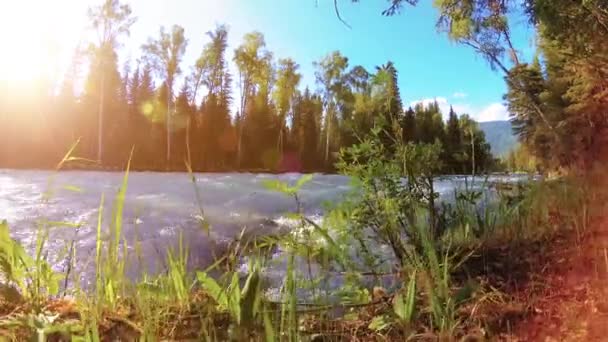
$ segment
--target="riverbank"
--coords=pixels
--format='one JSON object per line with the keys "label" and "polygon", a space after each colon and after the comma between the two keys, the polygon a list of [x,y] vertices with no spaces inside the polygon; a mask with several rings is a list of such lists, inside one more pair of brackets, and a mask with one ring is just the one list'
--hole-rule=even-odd
{"label": "riverbank", "polygon": [[[335,170],[327,169],[288,169],[266,168],[237,168],[226,167],[222,168],[209,168],[193,170],[191,171],[198,173],[220,174],[221,173],[279,174],[290,173],[308,173],[331,174],[337,174]],[[98,165],[93,162],[87,163],[78,163],[72,162],[62,167],[62,171],[92,171],[115,172],[120,173],[124,172],[124,165],[119,166],[103,165]],[[172,173],[186,173],[190,171],[184,165],[176,165],[171,167],[165,166],[148,166],[132,167],[130,171],[137,172]],[[52,171],[56,169],[56,165],[50,165],[46,167],[36,167],[28,165],[22,167],[9,164],[8,168],[16,170],[27,170]]]}
{"label": "riverbank", "polygon": [[[487,288],[493,288],[491,293],[466,307],[458,314],[467,319],[462,321],[464,334],[443,338],[448,340],[481,341],[488,339],[510,341],[602,341],[608,331],[608,293],[603,285],[608,269],[603,255],[608,239],[608,228],[602,221],[578,242],[575,234],[560,234],[515,246],[485,246],[462,267],[468,272]],[[48,341],[69,341],[72,336],[85,333],[83,326],[87,320],[87,304],[75,299],[63,298],[45,300],[39,313],[21,297],[8,288],[3,288],[0,310],[0,335],[16,341],[32,336],[36,325],[45,328]],[[203,332],[212,336],[212,340],[225,340],[232,320],[229,314],[218,311],[214,299],[204,292],[196,291],[189,295],[187,308],[177,303],[165,306],[163,318],[156,320],[155,334],[172,340],[188,340],[200,338]],[[345,306],[352,313],[356,313],[357,319],[328,320],[313,316],[318,308],[301,309],[311,315],[304,320],[300,333],[310,340],[333,341],[401,340],[406,337],[397,331],[376,332],[369,328],[376,316],[392,311],[394,298],[378,291],[374,304]],[[134,311],[129,299],[123,298],[114,310],[104,310],[98,322],[97,332],[103,341],[121,340],[128,341],[139,339],[144,333],[146,317],[144,313]],[[431,331],[417,335],[414,340],[434,340],[437,336]],[[258,334],[254,340],[263,340],[263,326]],[[595,239],[602,236],[601,244]]]}
{"label": "riverbank", "polygon": [[[296,170],[280,169],[248,168],[213,168],[213,169],[191,170],[195,173],[221,174],[224,173],[247,174],[268,174],[277,175],[295,173],[300,173],[305,174],[312,173],[324,175],[341,175],[336,170],[324,169],[300,169]],[[124,166],[100,166],[80,165],[71,163],[62,167],[62,171],[92,171],[113,172],[120,173],[124,172]],[[169,173],[189,173],[188,169],[181,167],[152,167],[144,168],[131,168],[132,172]],[[28,171],[53,171],[57,169],[54,166],[45,168],[27,167],[17,167],[11,166],[10,169]],[[490,172],[490,175],[500,176],[523,175],[528,175],[528,173],[521,171],[512,172],[504,171]],[[471,177],[471,174],[446,174],[442,176],[452,176]],[[482,174],[476,174],[475,177],[483,178],[487,173]],[[0,170],[9,170],[5,168],[0,168]]]}
{"label": "riverbank", "polygon": [[608,279],[608,217],[603,217],[592,224],[590,231],[580,238],[573,236],[565,236],[557,241],[545,252],[547,261],[537,270],[537,274],[542,275],[543,285],[529,286],[527,290],[518,292],[519,297],[528,301],[530,315],[513,329],[513,341],[605,341],[608,334],[608,289],[605,284]]}

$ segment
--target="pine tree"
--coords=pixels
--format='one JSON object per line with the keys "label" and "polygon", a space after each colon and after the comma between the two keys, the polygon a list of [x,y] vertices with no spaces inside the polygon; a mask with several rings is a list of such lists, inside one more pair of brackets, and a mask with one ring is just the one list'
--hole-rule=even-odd
{"label": "pine tree", "polygon": [[455,173],[461,171],[460,163],[461,164],[463,148],[462,143],[462,133],[459,120],[457,115],[450,105],[450,110],[448,120],[446,127],[446,136],[444,149],[445,153],[445,164],[447,167],[447,172]]}
{"label": "pine tree", "polygon": [[136,122],[136,115],[138,114],[139,106],[139,88],[142,83],[140,65],[138,64],[135,70],[130,78],[127,78],[126,86],[127,102],[129,106],[130,122],[129,127],[134,129],[135,125],[130,124]]}
{"label": "pine tree", "polygon": [[405,142],[412,142],[416,141],[417,137],[416,119],[416,115],[413,109],[410,106],[405,113],[403,118],[401,127],[402,129],[402,140]]}
{"label": "pine tree", "polygon": [[[175,101],[175,109],[173,117],[173,136],[175,137],[173,145],[175,150],[173,151],[175,160],[184,162],[187,161],[187,151],[189,147],[189,139],[188,124],[192,117],[196,109],[191,104],[190,99],[192,92],[189,86],[188,80],[185,80]],[[178,164],[176,166],[181,168]]]}
{"label": "pine tree", "polygon": [[195,134],[191,135],[191,151],[193,151],[197,167],[204,169],[217,169],[224,166],[228,161],[228,156],[234,148],[230,138],[232,130],[229,111],[231,102],[231,76],[228,69],[226,54],[228,34],[227,26],[219,25],[215,30],[208,33],[210,40],[203,48],[201,55],[196,63],[193,79],[196,79],[193,93],[196,94],[199,84],[205,87],[207,92],[202,101],[199,112],[200,120],[191,120],[191,128]]}
{"label": "pine tree", "polygon": [[312,94],[307,87],[302,95],[298,95],[295,103],[291,134],[291,140],[297,151],[299,159],[305,170],[319,170],[322,165],[318,163],[322,160],[319,157],[319,146],[318,146],[323,108],[321,98]]}
{"label": "pine tree", "polygon": [[378,110],[381,116],[380,124],[382,125],[383,131],[381,137],[384,143],[390,151],[398,140],[398,132],[400,128],[399,124],[403,115],[403,111],[400,93],[398,85],[398,73],[393,63],[389,62],[377,68],[377,72],[374,77],[375,93],[374,95],[379,104]]}
{"label": "pine tree", "polygon": [[415,125],[416,129],[416,142],[421,143],[432,143],[435,141],[435,137],[433,135],[433,111],[429,108],[430,106],[425,107],[423,103],[419,103],[415,105],[414,109],[416,121]]}
{"label": "pine tree", "polygon": [[128,86],[129,122],[128,127],[131,140],[131,145],[134,147],[133,166],[137,168],[148,168],[152,167],[151,160],[156,157],[155,155],[158,150],[151,137],[152,133],[152,120],[151,116],[154,112],[155,98],[155,91],[150,67],[146,64],[142,65],[138,63],[138,65],[131,78]]}

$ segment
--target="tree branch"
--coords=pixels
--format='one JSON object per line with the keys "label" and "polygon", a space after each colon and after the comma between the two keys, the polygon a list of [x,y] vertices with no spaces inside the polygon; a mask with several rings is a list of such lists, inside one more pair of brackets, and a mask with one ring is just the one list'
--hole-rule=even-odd
{"label": "tree branch", "polygon": [[509,71],[503,63],[493,54],[485,50],[478,42],[473,40],[474,44],[470,41],[464,40],[460,40],[460,42],[471,47],[479,53],[486,57],[487,58],[489,58],[494,65],[497,66],[507,75],[509,74]]}
{"label": "tree branch", "polygon": [[511,54],[511,56],[515,65],[520,65],[519,59],[517,55],[517,52],[514,47],[511,40],[510,35],[507,29],[504,29],[503,32],[506,41],[509,47]]}
{"label": "tree branch", "polygon": [[352,28],[341,16],[338,4],[338,0],[334,0],[334,9],[337,17],[344,25],[350,29],[352,29]]}
{"label": "tree branch", "polygon": [[[477,41],[473,40],[473,42],[465,40],[461,40],[462,43],[471,47],[475,50],[488,58],[505,73],[505,79],[509,86],[513,87],[517,90],[522,92],[528,96],[530,94],[524,89],[523,89],[513,82],[509,77],[510,73],[504,64],[500,61],[496,55],[489,52],[484,49]],[[558,138],[558,135],[553,126],[544,114],[543,110],[533,101],[531,101],[532,106],[536,112],[552,133]],[[513,48],[509,39],[508,40],[511,50]]]}

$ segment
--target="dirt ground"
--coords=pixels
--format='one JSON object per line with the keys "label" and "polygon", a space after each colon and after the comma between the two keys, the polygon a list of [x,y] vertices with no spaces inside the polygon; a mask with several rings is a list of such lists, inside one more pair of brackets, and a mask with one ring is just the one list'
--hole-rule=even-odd
{"label": "dirt ground", "polygon": [[512,332],[502,336],[506,341],[608,341],[608,251],[608,216],[592,223],[588,232],[582,237],[578,237],[574,234],[557,238],[549,245],[546,251],[542,251],[544,261],[535,266],[542,268],[536,275],[536,280],[530,279],[525,288],[517,294],[520,302],[528,304],[526,317],[514,325]]}

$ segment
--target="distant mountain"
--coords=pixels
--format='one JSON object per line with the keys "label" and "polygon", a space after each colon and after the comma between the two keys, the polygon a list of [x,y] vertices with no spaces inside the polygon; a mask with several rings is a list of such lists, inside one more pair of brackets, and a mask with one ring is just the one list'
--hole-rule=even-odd
{"label": "distant mountain", "polygon": [[490,121],[486,122],[480,122],[479,127],[485,134],[486,141],[490,144],[492,152],[495,157],[499,157],[504,156],[514,149],[518,143],[517,138],[512,131],[512,124],[508,121]]}

